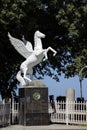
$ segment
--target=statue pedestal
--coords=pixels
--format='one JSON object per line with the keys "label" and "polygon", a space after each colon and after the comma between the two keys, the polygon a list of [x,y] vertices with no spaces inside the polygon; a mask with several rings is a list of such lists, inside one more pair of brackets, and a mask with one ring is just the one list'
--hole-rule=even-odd
{"label": "statue pedestal", "polygon": [[24,86],[24,88],[20,88],[19,91],[19,105],[20,103],[19,108],[19,124],[24,125],[48,125],[49,123],[48,105],[48,88],[39,80],[34,80],[36,81],[32,81],[28,86]]}

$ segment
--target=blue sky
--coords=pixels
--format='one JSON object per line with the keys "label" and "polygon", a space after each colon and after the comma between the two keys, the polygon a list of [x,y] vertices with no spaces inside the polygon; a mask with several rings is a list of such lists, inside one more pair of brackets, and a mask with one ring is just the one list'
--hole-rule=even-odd
{"label": "blue sky", "polygon": [[[80,97],[80,85],[78,76],[76,76],[72,78],[67,78],[69,79],[65,78],[64,78],[63,74],[60,78],[60,82],[57,82],[51,78],[47,76],[48,77],[44,77],[43,82],[48,88],[49,90],[49,95],[54,95],[55,99],[56,99],[57,96],[66,96],[66,89],[71,88],[73,88],[75,91],[75,99],[78,97]],[[87,78],[83,79],[82,84],[82,95],[86,101],[87,99],[87,79],[85,79]]]}
{"label": "blue sky", "polygon": [[[43,80],[42,80],[44,84],[48,87],[49,95],[54,95],[55,100],[57,96],[66,96],[66,89],[71,88],[73,88],[75,91],[75,99],[78,97],[80,97],[80,85],[78,76],[76,76],[72,78],[67,78],[69,79],[65,78],[64,77],[63,75],[59,77],[60,81],[61,82],[58,82],[47,76],[45,76]],[[87,78],[85,78],[82,82],[82,94],[85,100],[87,100]],[[18,93],[18,90],[17,91]]]}

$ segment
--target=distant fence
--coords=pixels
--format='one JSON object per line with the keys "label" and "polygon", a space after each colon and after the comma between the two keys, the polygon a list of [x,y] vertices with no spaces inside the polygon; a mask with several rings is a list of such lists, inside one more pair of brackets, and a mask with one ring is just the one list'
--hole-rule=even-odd
{"label": "distant fence", "polygon": [[14,102],[12,103],[11,114],[11,124],[18,124],[19,120],[19,103]]}
{"label": "distant fence", "polygon": [[[63,101],[59,102],[61,101],[57,102],[55,100],[55,102],[51,104],[51,103],[48,104],[49,108],[48,108],[50,116],[50,121],[53,123],[64,123],[68,125],[69,124],[83,124],[87,125],[87,102],[83,101],[85,102],[73,102],[68,100],[65,102]],[[17,103],[13,102],[11,106],[11,103],[0,103],[0,125],[5,126],[3,125],[16,124],[20,121],[18,121],[19,119],[19,112],[18,114],[19,108],[19,103]]]}
{"label": "distant fence", "polygon": [[18,122],[19,117],[18,114],[19,107],[19,103],[17,103],[13,102],[12,104],[12,106],[10,102],[8,103],[2,103],[4,102],[0,103],[0,126],[4,126],[12,124],[17,124]]}
{"label": "distant fence", "polygon": [[3,126],[11,124],[10,123],[10,104],[8,102],[7,104],[3,103],[1,104],[0,105],[0,126]]}
{"label": "distant fence", "polygon": [[52,108],[51,105],[50,103],[49,106],[50,119],[52,123],[66,123],[67,125],[70,124],[87,124],[87,102],[74,102],[67,100],[66,102],[60,101],[62,102],[56,102],[55,100],[54,105],[56,107]]}

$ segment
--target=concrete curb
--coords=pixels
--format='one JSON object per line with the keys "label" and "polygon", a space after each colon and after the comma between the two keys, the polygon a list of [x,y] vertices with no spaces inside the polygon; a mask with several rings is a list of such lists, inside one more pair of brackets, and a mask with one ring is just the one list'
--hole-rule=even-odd
{"label": "concrete curb", "polygon": [[87,130],[87,126],[81,126],[67,125],[69,126],[65,125],[53,124],[52,125],[44,126],[27,126],[17,125],[13,125],[6,127],[0,128],[0,130]]}

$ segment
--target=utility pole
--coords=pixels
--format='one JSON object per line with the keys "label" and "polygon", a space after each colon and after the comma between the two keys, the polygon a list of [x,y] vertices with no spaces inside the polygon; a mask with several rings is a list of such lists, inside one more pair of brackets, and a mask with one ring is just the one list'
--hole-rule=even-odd
{"label": "utility pole", "polygon": [[79,75],[80,87],[80,94],[82,100],[82,81],[83,79],[82,72],[86,67],[87,69],[87,66],[85,66],[79,71]]}

